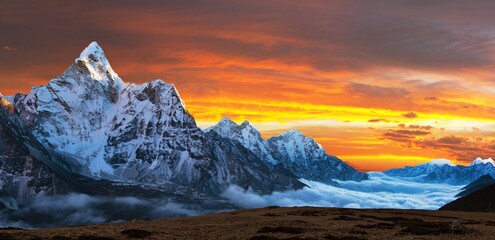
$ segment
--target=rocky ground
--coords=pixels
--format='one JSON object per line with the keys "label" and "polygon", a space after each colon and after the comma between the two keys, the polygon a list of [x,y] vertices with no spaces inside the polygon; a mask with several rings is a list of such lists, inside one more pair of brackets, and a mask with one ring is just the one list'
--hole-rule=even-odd
{"label": "rocky ground", "polygon": [[320,239],[343,240],[376,239],[495,239],[495,213],[481,213],[440,211],[361,209],[322,208],[308,207],[298,207],[290,208],[268,207],[270,208],[236,211],[202,216],[155,220],[137,220],[129,222],[38,230],[6,229],[0,229],[0,239],[7,239],[11,240],[22,239],[73,240],[151,239]]}

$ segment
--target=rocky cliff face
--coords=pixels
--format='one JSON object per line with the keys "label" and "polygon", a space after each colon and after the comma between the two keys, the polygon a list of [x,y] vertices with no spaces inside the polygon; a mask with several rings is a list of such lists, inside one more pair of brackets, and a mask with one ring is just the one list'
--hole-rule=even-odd
{"label": "rocky cliff face", "polygon": [[[0,120],[0,201],[6,206],[10,208],[15,208],[18,202],[31,199],[35,199],[41,196],[58,194],[68,192],[71,188],[66,182],[55,174],[46,166],[32,157],[26,147],[12,134],[11,129]],[[11,111],[11,109],[0,107],[0,112]],[[0,94],[0,101],[4,100]]]}
{"label": "rocky cliff face", "polygon": [[223,137],[213,131],[206,133],[210,141],[211,147],[215,157],[215,166],[217,174],[216,181],[222,185],[229,185],[229,183],[235,183],[245,189],[250,189],[263,194],[268,194],[274,191],[285,191],[289,189],[300,189],[306,185],[298,181],[296,176],[290,172],[282,168],[274,168],[268,165],[255,154],[238,142]]}

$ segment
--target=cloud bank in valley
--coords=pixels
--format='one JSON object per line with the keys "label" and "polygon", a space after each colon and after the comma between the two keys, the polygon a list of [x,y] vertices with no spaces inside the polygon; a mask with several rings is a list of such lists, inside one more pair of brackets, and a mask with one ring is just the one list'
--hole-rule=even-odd
{"label": "cloud bank in valley", "polygon": [[39,228],[43,228],[92,224],[98,224],[112,222],[129,221],[135,219],[152,219],[183,216],[189,216],[200,215],[218,211],[219,210],[205,210],[195,205],[180,204],[166,199],[160,200],[146,200],[133,197],[113,197],[91,196],[84,194],[73,193],[67,195],[48,197],[44,197],[37,199],[27,206],[21,206],[17,209],[6,209],[0,210],[0,227]]}
{"label": "cloud bank in valley", "polygon": [[333,207],[356,208],[386,208],[409,209],[436,209],[455,199],[455,195],[459,192],[460,186],[456,186],[445,184],[420,183],[396,178],[389,177],[382,173],[372,172],[369,180],[361,182],[346,181],[348,182],[339,181],[340,187],[332,186],[317,182],[309,181],[304,181],[309,187],[301,190],[282,192],[275,192],[269,195],[258,195],[250,191],[246,191],[239,187],[235,186],[231,186],[223,195],[234,203],[246,208],[253,208],[271,206],[316,206]]}
{"label": "cloud bank in valley", "polygon": [[[461,186],[456,186],[445,184],[423,183],[415,182],[405,179],[389,177],[382,173],[370,172],[370,180],[360,182],[346,181],[338,181],[339,187],[311,181],[303,180],[309,187],[297,191],[275,192],[269,195],[259,195],[236,186],[231,186],[221,195],[241,208],[257,208],[271,206],[310,206],[356,208],[386,208],[409,209],[436,209],[455,199],[455,195],[460,191]],[[232,205],[213,209],[206,209],[196,204],[179,203],[166,199],[158,199],[146,200],[133,197],[106,197],[72,193],[64,196],[42,197],[25,206],[19,206],[17,210],[7,209],[0,210],[0,227],[43,228],[62,226],[70,226],[124,221],[147,218],[152,219],[172,217],[201,215],[215,212],[232,210]]]}

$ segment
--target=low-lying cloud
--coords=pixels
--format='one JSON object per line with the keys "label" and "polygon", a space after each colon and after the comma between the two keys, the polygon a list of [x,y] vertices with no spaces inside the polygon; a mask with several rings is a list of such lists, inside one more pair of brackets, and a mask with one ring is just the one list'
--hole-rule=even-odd
{"label": "low-lying cloud", "polygon": [[47,197],[37,199],[27,206],[21,206],[17,209],[6,209],[0,210],[0,227],[39,228],[43,228],[92,224],[98,224],[112,222],[129,221],[135,219],[152,219],[172,217],[200,215],[216,211],[202,209],[195,205],[180,204],[169,200],[146,200],[133,197],[113,197],[91,196],[84,194],[72,193],[67,195]]}
{"label": "low-lying cloud", "polygon": [[[350,181],[337,181],[338,187],[312,181],[303,180],[309,187],[294,191],[276,192],[269,195],[259,195],[251,191],[243,189],[237,186],[231,186],[221,195],[232,203],[223,204],[214,208],[210,208],[196,204],[180,203],[165,199],[142,199],[131,197],[90,196],[76,193],[60,196],[44,197],[37,199],[28,205],[19,205],[16,210],[6,209],[0,210],[0,227],[39,228],[96,224],[111,222],[129,221],[135,219],[153,219],[183,216],[191,216],[232,210],[234,205],[243,208],[255,208],[271,206],[284,206],[288,207],[297,206],[339,207],[348,208],[384,208],[407,209],[436,209],[455,199],[455,195],[460,191],[461,186],[456,186],[445,184],[421,183],[387,176],[382,173],[370,172],[370,180],[358,182]],[[12,208],[16,204],[7,204]]]}
{"label": "low-lying cloud", "polygon": [[284,192],[275,192],[269,195],[259,195],[236,186],[232,186],[222,195],[241,207],[250,208],[263,207],[275,205],[278,206],[316,206],[333,207],[356,208],[383,208],[406,209],[427,209],[434,210],[450,202],[455,199],[455,195],[459,192],[460,187],[446,184],[440,184],[420,183],[386,176],[385,174],[373,172],[370,175],[370,180],[360,182],[348,181],[339,181],[340,188],[333,186],[311,181],[304,181],[309,187],[301,190]]}

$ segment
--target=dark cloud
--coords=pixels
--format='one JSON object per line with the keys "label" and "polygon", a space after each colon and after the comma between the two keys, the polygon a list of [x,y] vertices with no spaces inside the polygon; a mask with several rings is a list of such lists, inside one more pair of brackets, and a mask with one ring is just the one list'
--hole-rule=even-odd
{"label": "dark cloud", "polygon": [[[353,70],[360,71],[377,67],[402,67],[420,69],[454,69],[466,67],[480,67],[493,64],[493,26],[495,5],[488,3],[445,2],[433,4],[414,4],[409,1],[402,2],[376,1],[371,2],[353,1],[312,1],[308,3],[297,1],[283,1],[284,4],[262,1],[171,1],[55,1],[1,1],[0,6],[0,30],[3,36],[0,44],[15,43],[19,53],[13,58],[0,58],[1,84],[7,83],[6,79],[19,78],[24,81],[25,76],[17,75],[22,65],[44,65],[42,70],[32,72],[33,78],[46,79],[46,69],[60,69],[49,74],[55,75],[63,70],[77,52],[91,41],[96,40],[115,56],[112,62],[126,69],[121,75],[129,77],[132,82],[145,82],[138,77],[148,75],[147,65],[178,58],[171,53],[193,50],[219,54],[227,58],[245,58],[253,61],[274,60],[287,64],[306,65],[317,70]],[[469,13],[460,9],[470,9]]]}
{"label": "dark cloud", "polygon": [[445,137],[444,137],[437,139],[436,143],[447,144],[460,144],[467,143],[467,138],[452,136],[447,136]]}
{"label": "dark cloud", "polygon": [[[18,205],[14,203],[14,208],[10,209],[0,209],[0,227],[38,228],[42,228],[96,224],[111,222],[128,221],[135,219],[151,219],[173,217],[198,215],[226,210],[229,208],[221,208],[214,210],[203,207],[193,204],[180,204],[167,199],[143,199],[132,197],[112,196],[91,196],[83,194],[71,193],[72,194],[44,197],[40,197],[31,202]],[[5,199],[0,199],[0,204],[2,204]]]}
{"label": "dark cloud", "polygon": [[400,129],[396,130],[390,130],[382,134],[383,138],[384,139],[391,140],[397,142],[405,143],[409,146],[417,140],[417,137],[422,137],[431,134],[431,132],[429,131],[417,130]]}
{"label": "dark cloud", "polygon": [[387,132],[383,133],[383,139],[391,140],[396,142],[407,143],[409,146],[415,137],[411,135],[407,135],[401,134],[391,131],[392,132]]}
{"label": "dark cloud", "polygon": [[415,118],[419,116],[415,113],[413,112],[409,112],[407,113],[402,115],[403,117],[408,118]]}
{"label": "dark cloud", "polygon": [[428,130],[426,131],[433,129],[433,127],[428,125],[416,125],[412,124],[410,125],[402,124],[397,125],[401,128],[420,129],[418,130]]}
{"label": "dark cloud", "polygon": [[381,118],[377,119],[371,119],[367,121],[371,123],[384,122],[390,122],[389,120]]}
{"label": "dark cloud", "polygon": [[413,130],[395,130],[396,133],[404,135],[422,136],[427,135],[432,133],[427,131]]}

